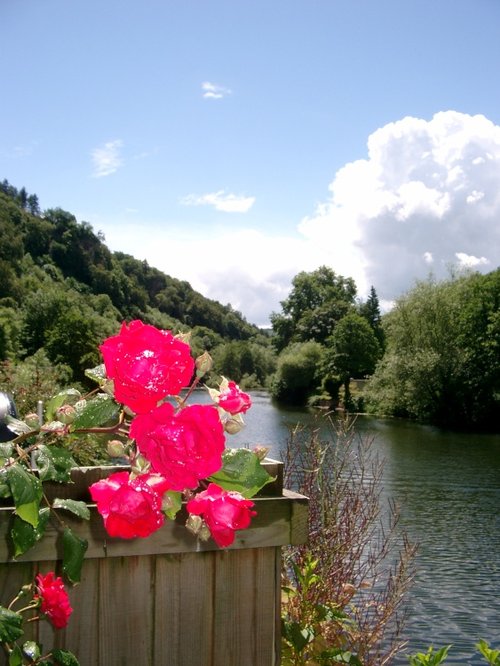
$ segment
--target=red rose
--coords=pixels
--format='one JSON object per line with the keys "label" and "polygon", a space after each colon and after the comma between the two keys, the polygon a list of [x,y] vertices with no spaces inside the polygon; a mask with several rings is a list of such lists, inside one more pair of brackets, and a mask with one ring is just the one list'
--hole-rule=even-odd
{"label": "red rose", "polygon": [[146,474],[131,478],[128,472],[119,472],[90,486],[91,497],[96,502],[99,513],[103,516],[105,528],[110,536],[124,538],[147,537],[161,527],[164,522],[164,515],[161,510],[163,495],[170,488],[165,479],[158,475],[152,474]]}
{"label": "red rose", "polygon": [[55,628],[63,628],[68,624],[69,618],[73,610],[69,602],[69,598],[61,578],[55,576],[54,572],[50,572],[45,575],[39,574],[35,577],[37,592],[34,596],[35,599],[41,599],[40,609],[48,618]]}
{"label": "red rose", "polygon": [[141,414],[135,417],[130,426],[130,436],[135,439],[140,452],[149,460],[153,469],[164,477],[169,482],[169,489],[179,491],[196,488],[200,479],[207,477],[220,469],[222,464],[222,455],[225,445],[223,427],[216,408],[210,405],[190,405],[175,414],[172,404],[164,403],[147,414]]}
{"label": "red rose", "polygon": [[175,338],[170,331],[164,331],[136,320],[127,325],[123,323],[119,334],[106,339],[100,347],[104,360],[107,376],[114,381],[114,392],[116,400],[126,405],[136,413],[144,413],[155,407],[159,401],[169,395],[177,395],[181,389],[189,384],[194,370],[194,361],[190,353],[189,345]]}
{"label": "red rose", "polygon": [[240,390],[238,385],[233,381],[227,382],[227,387],[221,390],[217,400],[218,405],[223,409],[233,415],[240,413],[245,413],[251,406],[251,399],[248,394]]}
{"label": "red rose", "polygon": [[194,496],[187,504],[187,509],[190,514],[201,515],[208,527],[215,542],[221,547],[227,547],[233,543],[235,530],[245,529],[250,525],[251,519],[257,513],[250,508],[255,505],[252,501],[244,498],[240,493],[233,491],[226,491],[216,484],[210,483],[207,489]]}

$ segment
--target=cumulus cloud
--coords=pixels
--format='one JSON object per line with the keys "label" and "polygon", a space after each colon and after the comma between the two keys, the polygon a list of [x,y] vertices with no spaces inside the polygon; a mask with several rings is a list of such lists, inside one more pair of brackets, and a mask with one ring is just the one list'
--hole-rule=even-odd
{"label": "cumulus cloud", "polygon": [[100,147],[94,149],[91,154],[93,166],[93,177],[102,177],[110,175],[117,171],[123,164],[123,160],[120,153],[123,143],[119,138],[105,143],[104,146]]}
{"label": "cumulus cloud", "polygon": [[226,194],[224,190],[202,195],[197,195],[191,194],[181,200],[182,205],[211,205],[218,211],[233,213],[235,212],[244,213],[248,212],[255,202],[255,197],[237,195],[230,193]]}
{"label": "cumulus cloud", "polygon": [[229,88],[207,81],[206,81],[201,84],[203,98],[208,99],[221,99],[231,94],[232,92]]}
{"label": "cumulus cloud", "polygon": [[331,198],[319,207],[314,215],[301,222],[300,229],[307,239],[334,243],[339,237],[359,259],[358,269],[362,265],[364,285],[373,284],[382,299],[392,300],[412,285],[414,280],[427,277],[431,265],[435,277],[445,277],[451,264],[490,270],[500,262],[500,128],[482,115],[473,116],[452,111],[438,113],[430,120],[408,117],[380,128],[368,137],[368,158],[349,163],[339,170],[330,186]]}
{"label": "cumulus cloud", "polygon": [[[337,172],[324,201],[306,218],[292,221],[289,233],[273,234],[271,225],[260,230],[218,226],[192,232],[163,227],[141,238],[141,258],[169,274],[188,281],[203,294],[240,310],[253,324],[268,325],[270,312],[280,310],[280,302],[288,296],[293,277],[300,271],[311,271],[326,264],[339,274],[355,278],[360,296],[366,297],[371,284],[375,287],[383,308],[411,287],[416,279],[425,279],[430,271],[438,278],[448,276],[450,265],[488,272],[500,265],[500,128],[481,115],[473,116],[449,111],[439,113],[429,120],[407,117],[378,129],[368,139],[366,157],[345,165]],[[221,210],[234,212],[250,206],[254,199],[217,192],[199,197],[192,195],[184,203],[212,205]],[[113,230],[104,228],[110,247],[137,255],[137,225],[124,225],[123,221]]]}

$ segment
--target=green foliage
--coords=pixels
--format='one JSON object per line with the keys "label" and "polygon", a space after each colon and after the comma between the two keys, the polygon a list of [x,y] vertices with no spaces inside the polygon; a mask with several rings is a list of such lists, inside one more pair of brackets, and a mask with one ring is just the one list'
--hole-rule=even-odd
{"label": "green foliage", "polygon": [[374,331],[365,318],[355,313],[349,313],[339,321],[332,335],[328,340],[324,361],[325,375],[333,379],[340,378],[345,388],[345,395],[344,399],[346,406],[350,407],[350,397],[349,386],[351,377],[361,378],[372,373],[382,353],[380,346]]}
{"label": "green foliage", "polygon": [[500,649],[495,649],[491,648],[486,641],[480,640],[476,645],[476,649],[480,652],[487,662],[489,664],[492,666],[500,666]]}
{"label": "green foliage", "polygon": [[315,341],[301,343],[294,343],[288,346],[278,357],[277,370],[271,388],[272,395],[278,400],[298,405],[305,404],[309,395],[321,384],[321,368],[323,363],[324,353],[324,347]]}
{"label": "green foliage", "polygon": [[274,480],[260,464],[260,460],[257,455],[248,449],[241,448],[239,449],[229,449],[224,451],[222,468],[210,477],[210,480],[227,490],[238,492],[247,498],[252,497],[268,483]]}
{"label": "green foliage", "polygon": [[[432,645],[429,647],[426,653],[418,653],[408,656],[408,660],[411,666],[437,666],[445,662],[452,645],[447,645],[435,651]],[[475,646],[478,652],[483,656],[485,661],[492,666],[500,666],[500,650],[491,648],[487,642],[482,639]]]}
{"label": "green foliage", "polygon": [[214,366],[219,374],[230,377],[244,388],[261,388],[265,386],[267,379],[274,371],[276,367],[276,355],[270,344],[268,339],[263,336],[259,336],[251,341],[234,341],[216,345],[211,352],[214,362]]}
{"label": "green foliage", "polygon": [[[282,607],[285,666],[348,663],[376,666],[386,663],[404,646],[400,633],[405,614],[404,599],[412,580],[415,549],[398,526],[398,516],[392,504],[387,505],[381,496],[382,465],[371,449],[371,440],[357,437],[350,420],[334,420],[321,416],[311,428],[296,428],[290,436],[284,459],[284,486],[309,497],[308,540],[304,546],[290,547],[284,550]],[[328,435],[321,435],[329,427]]]}
{"label": "green foliage", "polygon": [[311,273],[301,272],[292,280],[292,289],[288,298],[282,302],[282,314],[272,313],[271,319],[274,335],[273,342],[279,352],[293,342],[306,342],[310,340],[322,343],[331,335],[338,321],[349,312],[355,303],[356,287],[352,278],[345,278],[337,274],[330,268],[323,266]]}
{"label": "green foliage", "polygon": [[409,663],[413,666],[437,666],[445,661],[451,645],[449,645],[439,649],[435,652],[432,646],[429,647],[426,653],[419,653],[408,657]]}
{"label": "green foliage", "polygon": [[500,269],[486,275],[473,274],[437,283],[431,280],[419,283],[408,293],[398,300],[394,308],[384,319],[387,342],[386,353],[369,383],[365,394],[371,411],[416,419],[453,427],[474,427],[494,425],[500,399]]}
{"label": "green foliage", "polygon": [[[203,297],[186,282],[171,277],[142,261],[121,252],[112,253],[106,246],[101,232],[95,234],[90,223],[77,221],[74,215],[59,208],[45,210],[42,218],[37,197],[15,187],[5,180],[0,185],[0,361],[7,360],[17,364],[42,350],[52,365],[69,369],[69,380],[87,383],[84,373],[85,368],[98,362],[98,345],[103,339],[116,332],[122,321],[134,319],[176,332],[193,329],[194,351],[220,348],[219,355],[226,366],[233,352],[224,353],[224,345],[233,340],[248,344],[236,351],[236,380],[251,386],[264,386],[275,365],[274,355],[269,347],[269,340],[230,306]],[[12,384],[1,382],[2,389],[14,392]],[[37,395],[43,399],[52,392]],[[232,368],[225,373],[234,376]]]}
{"label": "green foliage", "polygon": [[317,600],[318,596],[315,588],[323,584],[321,577],[316,572],[319,563],[308,554],[300,566],[291,562],[296,586],[287,585],[283,587],[283,606],[284,612],[281,623],[283,640],[282,659],[283,666],[306,666],[310,664],[325,665],[343,663],[362,666],[361,662],[356,655],[342,647],[331,644],[332,626],[337,626],[342,631],[354,624],[347,614],[337,605],[323,603]]}

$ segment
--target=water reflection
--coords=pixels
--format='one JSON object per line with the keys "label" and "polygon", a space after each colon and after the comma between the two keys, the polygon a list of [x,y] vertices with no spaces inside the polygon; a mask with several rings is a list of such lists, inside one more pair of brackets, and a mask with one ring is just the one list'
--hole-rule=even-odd
{"label": "water reflection", "polygon": [[[474,652],[474,644],[482,637],[499,648],[500,634],[500,470],[500,435],[459,434],[400,421],[357,417],[356,430],[363,435],[375,437],[374,446],[385,462],[384,475],[384,492],[399,503],[403,524],[411,539],[421,544],[417,560],[418,572],[410,600],[410,617],[406,632],[412,652],[425,650],[430,643],[436,646],[452,643],[448,664],[478,664],[485,663]],[[301,410],[281,409],[272,403],[266,393],[254,392],[253,407],[245,416],[247,428],[229,440],[231,446],[252,446],[257,443],[271,446],[271,456],[279,458],[291,428],[298,423],[306,424],[317,423],[314,413]],[[408,664],[404,656],[394,663]]]}

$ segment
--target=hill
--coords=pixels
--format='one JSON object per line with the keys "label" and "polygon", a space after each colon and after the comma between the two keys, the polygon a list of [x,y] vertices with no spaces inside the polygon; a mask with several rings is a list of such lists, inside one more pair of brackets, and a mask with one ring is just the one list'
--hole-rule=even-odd
{"label": "hill", "polygon": [[[102,339],[116,332],[122,321],[136,319],[177,332],[192,331],[191,343],[195,354],[203,350],[216,351],[223,367],[225,356],[230,350],[237,363],[243,351],[255,350],[255,345],[271,353],[267,337],[232,307],[207,298],[194,290],[189,283],[172,277],[127,254],[109,251],[103,235],[86,222],[78,222],[74,215],[60,208],[53,208],[41,211],[37,195],[27,193],[25,188],[18,189],[5,180],[0,185],[0,361],[15,363],[32,356],[42,350],[52,364],[62,364],[69,369],[70,379],[84,380],[83,370],[99,361],[97,346]],[[263,384],[268,371],[257,371],[254,363],[248,361],[246,369],[235,368],[237,381],[255,374],[257,384]]]}

